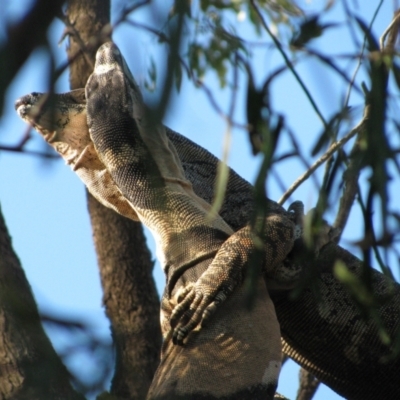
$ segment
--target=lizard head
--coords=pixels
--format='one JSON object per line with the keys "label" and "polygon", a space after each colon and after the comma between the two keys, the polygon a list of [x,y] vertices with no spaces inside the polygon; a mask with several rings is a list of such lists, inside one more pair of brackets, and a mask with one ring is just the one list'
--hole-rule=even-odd
{"label": "lizard head", "polygon": [[138,220],[135,212],[116,186],[107,170],[99,158],[90,137],[87,122],[86,102],[84,89],[79,89],[67,93],[55,94],[31,93],[20,98],[15,102],[15,107],[20,117],[35,128],[51,146],[55,149],[77,174],[85,184],[94,197],[104,205],[129,218]]}
{"label": "lizard head", "polygon": [[[144,103],[140,89],[132,75],[127,65],[125,60],[117,46],[112,42],[108,42],[100,46],[97,51],[94,70],[86,85],[86,97],[88,100],[88,124],[90,129],[95,124],[98,117],[103,113],[105,114],[100,120],[107,120],[111,109],[117,109],[139,122],[143,114]],[[102,91],[109,91],[109,95],[100,100]],[[118,95],[115,95],[115,88],[119,88]],[[103,104],[105,99],[108,104]],[[96,118],[90,116],[95,114]]]}
{"label": "lizard head", "polygon": [[112,42],[106,42],[97,50],[96,57],[94,72],[99,75],[108,71],[112,69],[116,69],[127,81],[127,85],[132,93],[132,95],[138,99],[135,103],[143,103],[141,91],[128,66],[118,47]]}
{"label": "lizard head", "polygon": [[85,93],[83,89],[78,89],[70,92],[59,94],[54,94],[32,93],[19,98],[15,103],[16,111],[23,120],[33,126],[43,137],[64,159],[75,171],[83,157],[93,146],[88,133],[87,122]]}

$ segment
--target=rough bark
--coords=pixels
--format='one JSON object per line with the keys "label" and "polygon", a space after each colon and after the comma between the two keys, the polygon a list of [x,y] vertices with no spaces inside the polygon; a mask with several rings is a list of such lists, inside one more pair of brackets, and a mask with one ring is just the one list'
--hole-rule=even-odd
{"label": "rough bark", "polygon": [[100,205],[93,197],[89,196],[88,201],[104,294],[104,302],[107,314],[112,324],[111,328],[116,349],[116,367],[111,389],[111,393],[121,398],[145,399],[146,395],[159,360],[159,356],[161,344],[161,335],[159,319],[159,302],[152,274],[152,264],[143,234],[141,224],[131,221]]}
{"label": "rough bark", "polygon": [[93,70],[96,51],[101,44],[110,39],[109,35],[110,31],[109,27],[110,19],[110,0],[68,0],[66,14],[64,21],[66,25],[66,32],[69,36],[69,47],[67,50],[70,63],[70,85],[71,89],[75,89],[84,87],[89,76]]}
{"label": "rough bark", "polygon": [[0,399],[34,400],[53,399],[84,400],[83,396],[74,391],[69,382],[69,374],[52,346],[42,327],[38,311],[31,289],[23,271],[18,258],[13,250],[10,238],[0,209]]}
{"label": "rough bark", "polygon": [[7,40],[3,41],[0,45],[0,115],[2,114],[3,108],[4,95],[8,86],[26,60],[37,46],[47,42],[46,36],[48,27],[51,22],[59,11],[63,3],[63,0],[54,0],[49,2],[48,0],[35,0],[23,18],[15,24],[6,26],[7,34],[6,33]]}
{"label": "rough bark", "polygon": [[[14,250],[2,215],[0,210],[0,399],[32,400],[53,399],[68,399],[84,400],[83,396],[75,391],[69,383],[69,374],[51,344],[42,327],[37,307],[30,287]],[[25,16],[15,25],[9,27],[7,40],[0,49],[0,57],[4,63],[2,63],[0,84],[1,102],[6,88],[12,79],[34,49],[46,41],[47,28],[56,15],[60,11],[61,1],[50,2],[37,0]]]}
{"label": "rough bark", "polygon": [[[111,322],[111,328],[116,350],[116,359],[115,374],[112,382],[111,393],[119,398],[140,399],[145,398],[153,376],[158,364],[161,345],[161,333],[159,323],[159,300],[152,275],[153,266],[140,223],[131,221],[104,207],[88,193],[88,204],[104,294],[103,299],[107,315]],[[108,30],[110,2],[101,0],[69,0],[67,12],[67,24],[70,37],[69,57],[72,61],[70,68],[70,84],[72,89],[84,87],[89,76],[93,69],[96,50],[100,44],[109,39]]]}
{"label": "rough bark", "polygon": [[300,381],[299,388],[297,394],[296,400],[311,400],[314,396],[319,386],[319,380],[312,374],[303,368],[301,368],[299,375],[299,383]]}

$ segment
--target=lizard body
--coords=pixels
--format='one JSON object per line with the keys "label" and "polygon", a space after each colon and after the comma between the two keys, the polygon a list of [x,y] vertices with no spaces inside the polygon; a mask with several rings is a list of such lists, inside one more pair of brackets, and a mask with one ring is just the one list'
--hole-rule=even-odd
{"label": "lizard body", "polygon": [[[219,215],[209,217],[211,206],[194,193],[191,185],[184,175],[176,150],[167,137],[163,126],[150,124],[137,99],[137,92],[131,89],[132,83],[119,50],[113,43],[107,43],[97,51],[95,68],[86,86],[87,109],[89,132],[100,158],[123,195],[135,210],[140,220],[151,229],[159,240],[161,259],[168,281],[175,280],[164,295],[162,312],[164,341],[160,365],[156,373],[148,395],[148,399],[213,398],[273,399],[280,368],[281,351],[279,324],[261,274],[257,280],[258,295],[254,309],[249,313],[246,309],[244,301],[244,290],[238,286],[221,309],[219,318],[202,330],[195,330],[187,337],[184,348],[173,345],[172,341],[183,341],[183,337],[174,337],[168,323],[169,317],[176,304],[176,294],[179,288],[196,281],[216,258],[216,254],[233,231]],[[192,387],[194,379],[200,383],[197,390]]]}
{"label": "lizard body", "polygon": [[[294,303],[285,296],[277,296],[274,301],[281,327],[284,351],[339,393],[349,399],[397,398],[400,394],[400,387],[398,383],[399,363],[398,359],[383,363],[383,357],[390,352],[379,341],[376,328],[372,322],[365,323],[349,295],[334,278],[331,269],[333,263],[336,258],[341,258],[350,269],[359,275],[361,268],[361,262],[332,242],[322,249],[316,261],[319,265],[324,266],[319,277],[320,290],[325,298],[325,303],[321,305],[312,294],[310,290],[306,290]],[[208,202],[212,199],[216,168],[218,160],[208,152],[187,139],[167,129],[167,136],[175,147],[181,161],[185,176],[193,185],[193,191]],[[253,210],[252,186],[232,171],[229,178],[227,193],[220,214],[227,224],[235,231],[245,228]],[[82,127],[80,134],[84,140],[68,142],[71,132],[67,132],[68,123],[60,123],[54,138],[58,137],[64,145],[57,148],[56,143],[48,134],[44,134],[44,113],[40,118],[37,128],[45,137],[65,158],[82,178],[85,168],[91,169],[91,163],[85,166],[83,154],[93,154],[88,150],[93,147],[87,131],[87,126]],[[398,284],[394,284],[394,297],[379,309],[383,321],[388,325],[388,332],[393,336],[398,329],[400,308],[400,293]],[[20,115],[27,120],[35,120],[31,108],[40,98],[28,95],[17,103]],[[111,202],[113,208],[125,215],[127,211],[115,198],[125,199],[115,186],[105,185],[113,194],[107,197],[100,193],[101,202]],[[378,295],[384,297],[392,290],[382,274],[373,271],[375,289]],[[101,172],[90,178],[95,182],[91,189],[92,193],[99,187],[95,180],[104,179],[107,171],[98,159]],[[268,206],[274,214],[284,214],[285,210],[272,201],[268,200]],[[74,107],[63,105],[64,116],[70,123],[74,118],[68,114]],[[136,212],[128,202],[126,206],[132,218],[137,218]],[[163,300],[164,312],[168,314],[171,310],[171,305]],[[194,281],[201,276],[200,272],[194,277],[186,277],[187,272],[183,272],[183,278]],[[169,352],[178,350],[183,353],[183,349],[170,343]],[[184,365],[180,365],[178,370],[173,370],[172,374],[178,375]],[[85,148],[77,149],[77,144],[87,143]],[[56,99],[59,102],[72,100],[65,97]],[[223,318],[223,313],[219,312],[215,319]],[[164,330],[168,329],[168,321],[164,321]],[[81,112],[85,114],[85,106],[81,104]],[[70,149],[63,154],[60,150]],[[56,112],[60,108],[56,103]],[[169,366],[168,361],[163,366]]]}
{"label": "lizard body", "polygon": [[[135,210],[140,220],[151,229],[159,240],[161,259],[168,281],[176,281],[163,296],[162,318],[167,321],[176,303],[175,295],[180,287],[197,280],[209,266],[220,249],[233,231],[218,214],[209,216],[211,209],[209,204],[193,193],[192,186],[185,176],[175,149],[167,137],[163,126],[151,124],[138,98],[138,92],[132,89],[133,80],[117,47],[110,42],[100,47],[96,55],[95,68],[86,85],[87,108],[89,132],[99,156],[119,189]],[[256,398],[273,398],[279,373],[281,356],[279,326],[273,306],[260,273],[257,286],[259,290],[255,307],[250,313],[245,309],[243,288],[238,287],[220,310],[222,315],[209,326],[201,330],[194,330],[187,338],[184,348],[172,345],[174,338],[169,325],[162,323],[164,339],[161,360],[148,394],[148,399],[207,398],[247,399]],[[192,384],[195,379],[202,383],[196,392]],[[260,318],[265,319],[264,323],[254,329]]]}

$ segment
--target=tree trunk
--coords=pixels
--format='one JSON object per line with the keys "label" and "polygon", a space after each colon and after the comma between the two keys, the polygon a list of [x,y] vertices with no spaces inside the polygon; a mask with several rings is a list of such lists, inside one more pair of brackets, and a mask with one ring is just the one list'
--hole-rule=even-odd
{"label": "tree trunk", "polygon": [[[111,322],[111,328],[116,350],[116,360],[115,373],[112,384],[111,393],[121,398],[138,399],[145,398],[153,376],[158,364],[161,345],[161,334],[159,322],[159,301],[152,275],[153,266],[140,223],[129,220],[104,207],[88,193],[88,207],[91,220],[104,294],[103,299],[107,315]],[[70,36],[69,58],[73,61],[70,66],[70,83],[72,89],[84,87],[94,65],[95,53],[100,44],[109,40],[109,1],[69,0],[67,14]]]}
{"label": "tree trunk", "polygon": [[37,307],[28,282],[22,269],[18,258],[13,250],[10,238],[0,209],[0,399],[34,400],[53,399],[84,400],[83,396],[74,391],[69,382],[69,374],[52,346],[42,327]]}
{"label": "tree trunk", "polygon": [[104,296],[104,302],[107,314],[111,321],[111,327],[116,350],[116,364],[115,373],[112,384],[111,393],[121,398],[138,399],[145,398],[158,364],[161,345],[161,335],[159,319],[159,312],[160,306],[152,274],[153,265],[150,259],[150,254],[147,248],[141,224],[120,216],[113,211],[104,207],[89,195],[88,202],[99,263]]}

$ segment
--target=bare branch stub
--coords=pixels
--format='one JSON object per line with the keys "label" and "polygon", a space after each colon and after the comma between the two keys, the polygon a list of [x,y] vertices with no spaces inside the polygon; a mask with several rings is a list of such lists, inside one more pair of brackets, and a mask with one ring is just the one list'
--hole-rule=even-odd
{"label": "bare branch stub", "polygon": [[299,373],[299,377],[300,385],[297,394],[296,400],[310,400],[314,397],[315,393],[319,386],[320,381],[316,378],[310,373],[303,368],[301,368]]}

